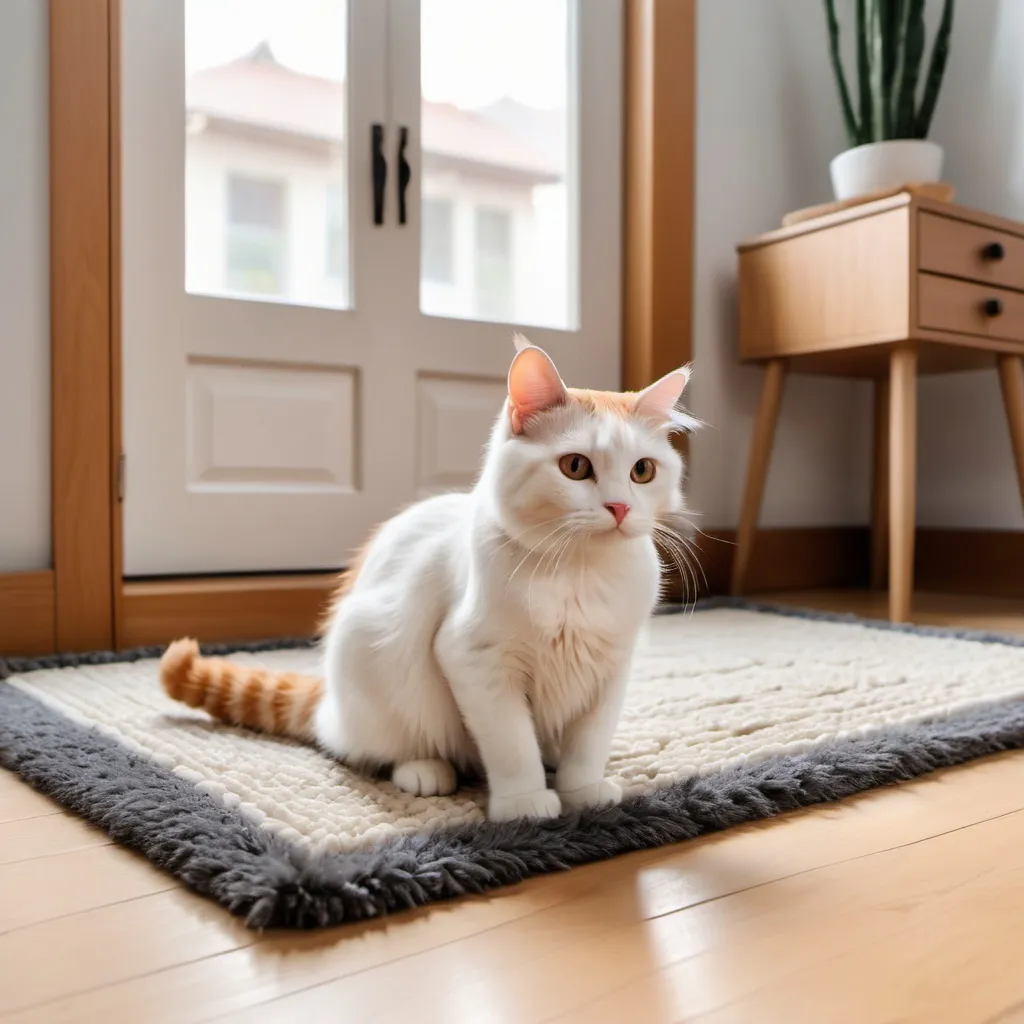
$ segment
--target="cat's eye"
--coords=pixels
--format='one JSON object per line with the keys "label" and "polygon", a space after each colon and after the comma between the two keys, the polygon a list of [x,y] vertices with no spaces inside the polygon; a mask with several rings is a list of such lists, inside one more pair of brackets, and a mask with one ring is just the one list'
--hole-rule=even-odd
{"label": "cat's eye", "polygon": [[632,467],[630,475],[632,480],[639,484],[644,484],[649,482],[655,477],[655,464],[653,460],[647,458],[643,458],[636,461]]}
{"label": "cat's eye", "polygon": [[593,476],[593,468],[590,460],[584,455],[573,453],[562,456],[559,461],[560,470],[568,478],[574,480],[583,480]]}

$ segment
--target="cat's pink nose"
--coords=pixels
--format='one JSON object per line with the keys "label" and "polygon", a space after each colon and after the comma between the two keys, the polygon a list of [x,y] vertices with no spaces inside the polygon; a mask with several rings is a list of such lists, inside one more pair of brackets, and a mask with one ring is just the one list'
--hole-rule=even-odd
{"label": "cat's pink nose", "polygon": [[628,512],[631,510],[628,504],[617,502],[610,503],[606,503],[604,507],[614,516],[617,525],[621,525]]}

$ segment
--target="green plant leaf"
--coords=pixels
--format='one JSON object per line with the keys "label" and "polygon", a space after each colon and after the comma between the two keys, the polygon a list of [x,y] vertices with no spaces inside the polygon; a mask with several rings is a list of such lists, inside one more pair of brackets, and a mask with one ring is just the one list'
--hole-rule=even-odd
{"label": "green plant leaf", "polygon": [[860,143],[860,129],[855,116],[845,75],[840,52],[840,44],[839,27],[835,12],[834,0],[824,0],[829,39],[830,57],[837,84],[844,121],[850,146],[854,147]]}
{"label": "green plant leaf", "polygon": [[867,7],[869,0],[857,0],[856,9],[857,60],[860,122],[859,142],[864,143],[875,140],[875,113],[873,109],[870,76],[870,63],[868,41],[868,12]]}
{"label": "green plant leaf", "polygon": [[920,108],[917,114],[915,124],[915,136],[919,138],[927,138],[941,86],[949,52],[950,38],[954,12],[954,0],[945,0],[941,21],[933,44],[931,58],[924,92]]}
{"label": "green plant leaf", "polygon": [[892,112],[890,138],[913,138],[915,127],[915,109],[917,85],[925,45],[924,0],[904,0],[897,47],[897,61],[890,100]]}

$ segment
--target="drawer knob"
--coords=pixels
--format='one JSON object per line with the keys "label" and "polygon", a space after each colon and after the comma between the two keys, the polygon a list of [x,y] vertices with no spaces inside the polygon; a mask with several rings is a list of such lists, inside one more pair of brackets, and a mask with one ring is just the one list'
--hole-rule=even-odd
{"label": "drawer knob", "polygon": [[1003,259],[1005,255],[1004,246],[999,242],[991,242],[984,246],[982,250],[982,258],[988,261],[998,261]]}
{"label": "drawer knob", "polygon": [[996,298],[991,298],[984,301],[983,306],[984,313],[988,316],[992,317],[1000,315],[1003,310],[1003,304],[1001,300]]}

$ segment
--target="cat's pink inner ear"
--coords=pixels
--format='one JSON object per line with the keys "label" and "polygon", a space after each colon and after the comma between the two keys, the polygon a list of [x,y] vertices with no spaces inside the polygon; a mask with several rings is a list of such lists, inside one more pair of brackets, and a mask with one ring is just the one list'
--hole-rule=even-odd
{"label": "cat's pink inner ear", "polygon": [[690,376],[690,367],[679,367],[638,393],[634,403],[634,414],[660,424],[672,424],[676,422],[674,408],[685,388]]}
{"label": "cat's pink inner ear", "polygon": [[512,362],[508,379],[510,423],[514,434],[521,434],[529,417],[564,403],[567,398],[567,391],[553,362],[542,349],[532,346],[521,348]]}

